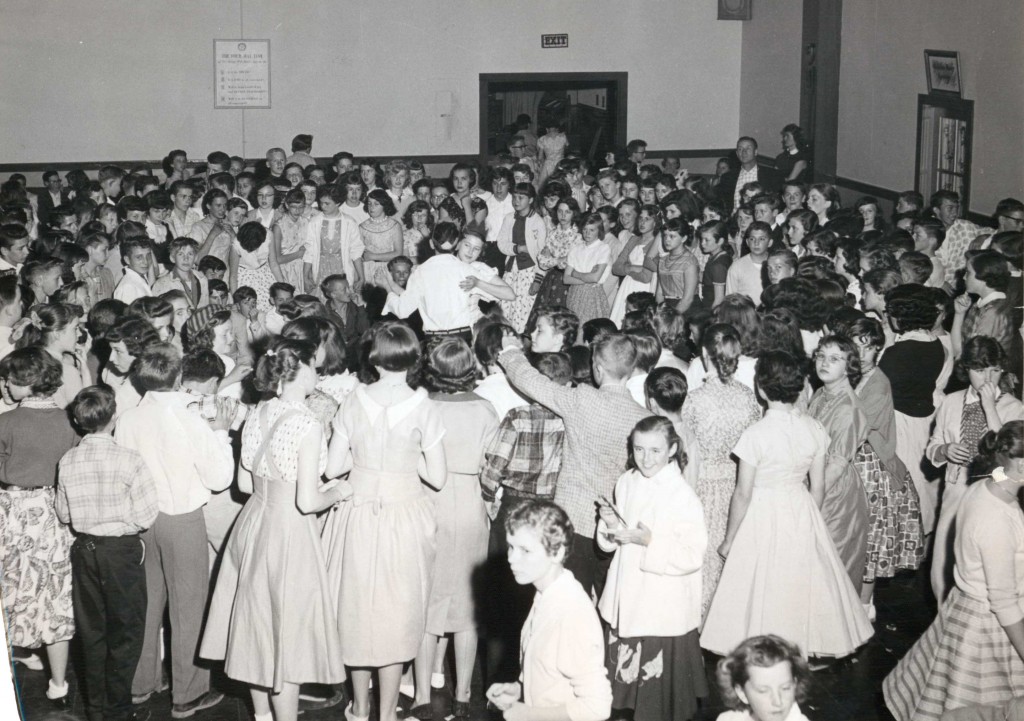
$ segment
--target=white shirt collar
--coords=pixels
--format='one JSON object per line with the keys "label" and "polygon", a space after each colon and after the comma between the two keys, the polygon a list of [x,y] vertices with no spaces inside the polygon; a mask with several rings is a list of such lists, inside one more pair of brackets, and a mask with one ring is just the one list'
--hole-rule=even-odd
{"label": "white shirt collar", "polygon": [[976,306],[979,308],[983,307],[988,304],[997,300],[1006,298],[1005,292],[997,291],[993,291],[977,301]]}

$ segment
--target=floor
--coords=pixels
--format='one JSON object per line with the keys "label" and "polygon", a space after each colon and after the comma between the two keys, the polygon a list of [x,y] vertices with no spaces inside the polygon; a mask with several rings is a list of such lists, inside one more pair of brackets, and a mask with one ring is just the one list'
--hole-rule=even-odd
{"label": "floor", "polygon": [[[934,615],[934,608],[928,599],[926,568],[914,574],[907,574],[879,583],[876,593],[877,620],[875,637],[854,656],[829,669],[814,673],[810,697],[802,708],[811,721],[891,721],[892,717],[882,705],[880,691],[882,679],[927,627]],[[16,664],[16,679],[19,686],[24,718],[28,721],[85,721],[81,696],[72,674],[68,710],[56,714],[45,697],[47,678],[45,671],[34,672]],[[217,684],[229,695],[218,706],[196,714],[195,721],[248,721],[251,717],[245,691],[221,679]],[[498,713],[486,711],[478,672],[473,688],[472,719],[499,719]],[[170,717],[170,695],[166,692],[152,698],[145,706],[152,711],[152,721],[167,721]],[[434,692],[435,719],[442,719],[450,713],[450,694],[445,692]],[[302,714],[306,721],[337,720],[343,718],[340,707]],[[708,700],[696,721],[713,720],[723,709],[718,698],[714,696]],[[709,678],[713,677],[714,658],[706,658]]]}

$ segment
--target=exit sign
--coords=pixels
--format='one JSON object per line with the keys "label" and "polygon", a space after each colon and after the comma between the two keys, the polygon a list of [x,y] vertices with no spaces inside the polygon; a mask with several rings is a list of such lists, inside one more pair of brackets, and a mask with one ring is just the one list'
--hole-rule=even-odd
{"label": "exit sign", "polygon": [[569,38],[568,34],[550,34],[546,35],[542,35],[542,49],[565,48],[569,47]]}

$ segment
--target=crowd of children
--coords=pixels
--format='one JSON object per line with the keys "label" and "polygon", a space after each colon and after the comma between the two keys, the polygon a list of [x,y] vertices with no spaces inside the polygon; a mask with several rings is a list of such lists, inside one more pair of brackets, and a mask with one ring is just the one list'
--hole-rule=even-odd
{"label": "crowd of children", "polygon": [[890,223],[873,197],[844,209],[833,185],[804,183],[810,166],[797,126],[787,126],[778,168],[758,167],[748,137],[712,178],[687,175],[674,159],[645,164],[646,143],[637,140],[604,168],[590,168],[555,126],[539,139],[518,134],[487,168],[457,163],[445,179],[426,178],[422,164],[337,154],[319,166],[304,135],[255,166],[217,151],[194,173],[183,149],[166,155],[162,177],[144,168],[44,174],[40,194],[13,176],[0,189],[0,583],[16,662],[49,671],[48,699],[63,704],[71,640],[82,642],[85,710],[90,721],[144,718],[149,698],[170,689],[172,718],[187,718],[222,701],[211,667],[248,686],[256,721],[290,721],[300,712],[300,684],[346,687],[348,721],[368,719],[375,688],[378,719],[433,718],[432,687],[445,685],[447,645],[454,647],[452,715],[469,718],[474,667],[482,659],[487,701],[508,719],[688,721],[709,693],[704,659],[716,654],[726,720],[797,721],[812,669],[856,652],[873,634],[875,582],[931,561],[932,586],[941,609],[934,624],[885,681],[885,701],[898,720],[939,719],[945,711],[1024,696],[1024,524],[1017,493],[1024,484],[1021,279],[1024,203],[1001,200],[990,228],[963,219],[955,192],[901,193]]}

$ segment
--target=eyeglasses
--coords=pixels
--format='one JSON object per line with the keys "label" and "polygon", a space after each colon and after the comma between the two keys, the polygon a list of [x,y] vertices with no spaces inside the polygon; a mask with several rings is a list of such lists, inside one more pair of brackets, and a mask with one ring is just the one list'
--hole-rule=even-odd
{"label": "eyeglasses", "polygon": [[842,362],[845,363],[847,359],[845,355],[841,356],[837,355],[826,355],[822,353],[816,352],[812,356],[815,361],[824,361],[830,363],[838,363]]}
{"label": "eyeglasses", "polygon": [[516,146],[510,146],[509,149],[511,150],[520,149],[524,149],[525,147],[525,145],[520,145]]}
{"label": "eyeglasses", "polygon": [[1017,217],[1003,214],[1002,214],[997,217],[1007,220],[1019,225],[1024,225],[1024,218]]}

